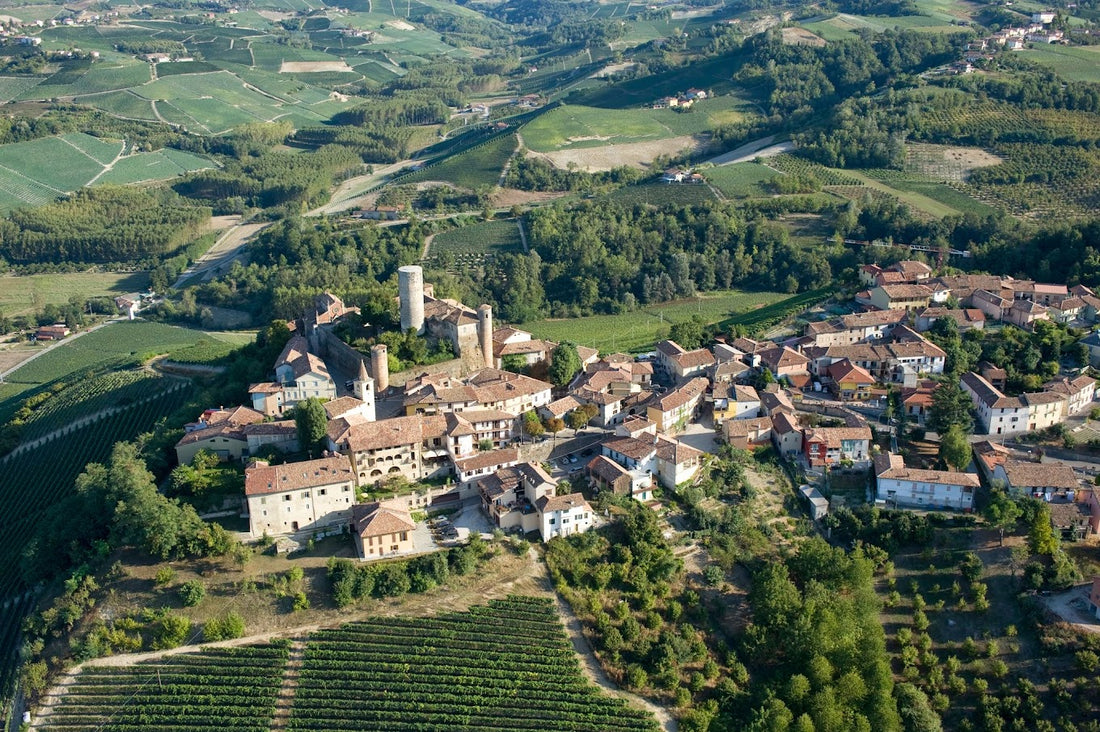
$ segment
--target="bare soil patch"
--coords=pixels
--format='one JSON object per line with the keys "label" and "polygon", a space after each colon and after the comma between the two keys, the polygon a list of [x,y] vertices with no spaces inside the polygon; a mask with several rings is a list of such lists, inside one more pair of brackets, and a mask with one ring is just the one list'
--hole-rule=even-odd
{"label": "bare soil patch", "polygon": [[906,168],[940,180],[966,181],[973,169],[994,166],[1002,163],[1003,159],[995,154],[981,148],[914,143],[907,146]]}
{"label": "bare soil patch", "polygon": [[506,188],[497,191],[491,198],[492,206],[499,208],[505,208],[517,205],[524,205],[539,204],[555,200],[568,194],[564,192],[532,192]]}
{"label": "bare soil patch", "polygon": [[300,73],[323,72],[350,72],[353,70],[343,61],[282,61],[280,68],[280,73]]}
{"label": "bare soil patch", "polygon": [[815,47],[823,47],[827,45],[827,41],[806,29],[797,27],[786,27],[781,30],[783,43],[787,45],[803,45]]}
{"label": "bare soil patch", "polygon": [[390,21],[387,21],[383,24],[391,28],[404,31],[411,31],[416,30],[415,26],[407,22],[400,20],[394,20]]}
{"label": "bare soil patch", "polygon": [[539,154],[557,167],[564,169],[572,162],[578,169],[590,172],[606,171],[622,166],[644,168],[660,155],[675,155],[686,149],[695,152],[703,148],[706,143],[696,136],[687,135],[646,142],[615,144],[600,147],[558,151]]}
{"label": "bare soil patch", "polygon": [[630,68],[632,68],[638,64],[635,62],[631,61],[615,64],[609,64],[602,69],[592,74],[589,78],[602,78],[610,76]]}

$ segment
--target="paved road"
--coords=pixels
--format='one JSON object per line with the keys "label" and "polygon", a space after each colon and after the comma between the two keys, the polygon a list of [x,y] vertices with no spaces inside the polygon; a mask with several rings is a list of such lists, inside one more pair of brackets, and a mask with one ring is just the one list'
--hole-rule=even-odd
{"label": "paved road", "polygon": [[261,223],[237,224],[226,231],[213,246],[180,275],[172,288],[179,289],[186,281],[195,284],[214,278],[213,276],[228,268],[233,261],[244,254],[243,247],[262,230],[272,224],[269,222]]}

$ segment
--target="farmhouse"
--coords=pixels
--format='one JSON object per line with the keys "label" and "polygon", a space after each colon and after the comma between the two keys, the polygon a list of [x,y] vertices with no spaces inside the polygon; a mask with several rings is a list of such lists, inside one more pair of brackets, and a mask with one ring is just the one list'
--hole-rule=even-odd
{"label": "farmhouse", "polygon": [[923,508],[947,508],[970,511],[973,507],[974,495],[980,484],[977,474],[906,468],[902,456],[892,453],[882,453],[874,457],[874,470],[876,478],[877,499],[900,506]]}
{"label": "farmhouse", "polygon": [[300,335],[294,335],[287,343],[275,364],[276,381],[256,384],[249,387],[253,408],[268,416],[279,416],[288,408],[308,398],[335,399],[337,395],[336,386],[323,360],[309,351],[308,341]]}
{"label": "farmhouse", "polygon": [[704,396],[710,381],[703,377],[696,377],[650,404],[647,409],[647,418],[656,424],[658,431],[671,433],[680,430],[691,419]]}
{"label": "farmhouse", "polygon": [[704,372],[708,368],[715,364],[715,358],[709,350],[704,348],[688,351],[672,340],[665,340],[658,343],[656,347],[656,361],[657,367],[672,379],[678,381]]}
{"label": "farmhouse", "polygon": [[526,533],[537,530],[544,542],[554,537],[586,532],[593,525],[594,513],[580,492],[556,497],[556,485],[551,477],[538,465],[526,462],[498,470],[478,482],[483,508],[494,524],[501,529],[518,529]]}
{"label": "farmhouse", "polygon": [[416,527],[408,510],[397,502],[376,502],[357,504],[351,510],[351,524],[358,556],[362,561],[409,553],[414,549],[411,535]]}
{"label": "farmhouse", "polygon": [[760,417],[758,418],[729,420],[722,425],[723,436],[726,442],[734,447],[741,449],[751,449],[756,446],[768,443],[772,436],[773,421],[771,417]]}
{"label": "farmhouse", "polygon": [[252,536],[288,534],[300,531],[313,531],[346,525],[351,517],[357,481],[346,456],[339,456],[273,466],[259,460],[245,470],[245,495],[248,507],[250,532]]}
{"label": "farmhouse", "polygon": [[175,445],[178,464],[183,465],[190,464],[196,453],[203,449],[212,452],[222,460],[239,459],[248,453],[249,445],[248,436],[244,430],[245,426],[263,422],[264,415],[254,410],[241,406],[229,410],[215,409],[205,411],[198,420],[185,426],[185,434]]}

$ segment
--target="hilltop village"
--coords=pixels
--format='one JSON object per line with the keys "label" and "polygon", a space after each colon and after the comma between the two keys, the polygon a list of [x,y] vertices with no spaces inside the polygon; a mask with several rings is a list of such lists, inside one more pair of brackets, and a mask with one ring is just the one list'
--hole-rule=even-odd
{"label": "hilltop village", "polygon": [[[1100,300],[1091,289],[981,275],[936,275],[931,267],[915,260],[864,266],[851,313],[810,321],[801,335],[774,340],[721,336],[704,348],[685,349],[672,340],[660,341],[652,354],[633,356],[544,341],[514,327],[494,327],[491,307],[435,298],[418,265],[400,268],[401,328],[451,343],[456,358],[394,382],[385,345],[374,346],[368,359],[337,339],[334,329],[352,310],[327,293],[298,322],[273,368],[274,380],[251,386],[252,404],[204,411],[175,447],[181,466],[203,452],[247,463],[240,505],[252,538],[281,537],[288,548],[331,533],[350,535],[361,561],[431,551],[435,543],[418,542],[414,515],[479,502],[489,527],[548,539],[586,531],[601,521],[590,503],[603,490],[630,497],[659,510],[665,497],[704,477],[704,467],[722,443],[743,451],[771,447],[801,477],[807,512],[816,520],[829,513],[830,480],[865,481],[871,502],[895,508],[973,512],[982,481],[1018,495],[1037,496],[1050,505],[1053,528],[1069,539],[1084,539],[1100,530],[1100,507],[1088,462],[1053,460],[1027,440],[1087,430],[1097,386],[1086,366],[1100,358],[1095,334],[1081,341],[1089,349],[1084,366],[1060,368],[1031,389],[1039,376],[984,360],[959,374],[957,387],[941,380],[959,362],[946,339],[1011,328],[1032,336],[1055,323],[1088,328],[1100,318]],[[291,413],[306,400],[321,401],[326,424],[313,459],[274,465],[253,455],[302,452],[306,444]],[[933,429],[966,425],[975,416],[966,456],[947,461],[906,446],[905,429],[916,430],[933,447],[940,439]],[[573,371],[559,386],[521,372],[548,366],[564,350],[573,350]],[[558,436],[566,430],[588,439],[567,441],[557,450]],[[387,498],[362,502],[360,495],[390,492]]]}

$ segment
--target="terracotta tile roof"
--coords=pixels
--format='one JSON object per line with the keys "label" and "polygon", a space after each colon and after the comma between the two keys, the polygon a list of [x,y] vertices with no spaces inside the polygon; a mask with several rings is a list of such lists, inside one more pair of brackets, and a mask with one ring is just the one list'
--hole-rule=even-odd
{"label": "terracotta tile roof", "polygon": [[656,344],[656,350],[660,353],[670,357],[676,356],[685,353],[686,349],[683,348],[675,342],[670,340],[662,340]]}
{"label": "terracotta tile roof", "polygon": [[678,465],[701,458],[705,453],[682,442],[665,437],[657,434],[655,442],[657,449],[657,458]]}
{"label": "terracotta tile roof", "polygon": [[1079,483],[1073,470],[1069,466],[1059,463],[1033,463],[1009,459],[1004,462],[1004,469],[1011,487],[1018,489],[1048,488],[1057,489],[1076,489]]}
{"label": "terracotta tile roof", "polygon": [[771,430],[773,426],[773,421],[771,417],[763,417],[759,418],[726,420],[723,424],[723,428],[727,438],[736,437],[746,437],[751,434]]}
{"label": "terracotta tile roof", "polygon": [[933,289],[925,285],[915,285],[907,284],[889,285],[881,285],[880,288],[891,300],[907,300],[926,299],[930,298],[933,293]]}
{"label": "terracotta tile roof", "polygon": [[574,509],[580,508],[591,513],[591,508],[581,493],[572,493],[567,495],[546,497],[540,497],[536,503],[536,509],[543,514],[556,511],[568,511]]}
{"label": "terracotta tile roof", "polygon": [[1083,525],[1087,524],[1091,518],[1091,510],[1085,503],[1065,502],[1052,502],[1046,504],[1050,507],[1052,525],[1056,528],[1065,528]]}
{"label": "terracotta tile roof", "polygon": [[1095,388],[1096,380],[1084,374],[1073,379],[1063,378],[1044,384],[1044,389],[1050,391],[1065,394],[1071,396],[1077,394],[1090,388]]}
{"label": "terracotta tile roof", "polygon": [[684,405],[703,394],[709,384],[709,380],[701,377],[696,377],[656,401],[654,406],[662,412],[667,413]]}
{"label": "terracotta tile roof", "polygon": [[704,348],[694,350],[682,353],[672,357],[672,360],[683,369],[707,367],[715,364],[715,358],[712,352]]}
{"label": "terracotta tile roof", "polygon": [[319,375],[327,379],[331,379],[326,365],[321,359],[308,351],[308,343],[304,336],[296,335],[290,338],[276,362],[276,368],[289,364],[296,379],[311,373]]}
{"label": "terracotta tile roof", "polygon": [[987,441],[983,441],[974,444],[973,448],[976,458],[985,465],[987,469],[991,471],[997,467],[1005,464],[1007,460],[1011,459],[1012,451],[1000,445]]}
{"label": "terracotta tile roof", "polygon": [[759,402],[761,398],[754,387],[747,385],[734,385],[732,397],[738,402]]}
{"label": "terracotta tile roof", "polygon": [[633,437],[617,436],[606,439],[602,443],[602,447],[614,452],[621,454],[628,458],[641,461],[646,459],[655,452],[656,446],[653,439],[646,440]]}
{"label": "terracotta tile roof", "polygon": [[272,466],[259,461],[245,471],[245,496],[266,495],[345,483],[356,484],[355,476],[348,458],[344,456],[326,458]]}
{"label": "terracotta tile roof", "polygon": [[471,457],[455,460],[455,466],[460,473],[466,473],[474,470],[478,470],[518,462],[518,448],[511,447],[477,453]]}
{"label": "terracotta tile roof", "polygon": [[544,407],[548,411],[554,416],[559,418],[582,405],[573,395],[569,395],[561,399],[552,402]]}
{"label": "terracotta tile roof", "polygon": [[216,410],[205,413],[207,427],[189,432],[177,442],[177,446],[185,445],[203,441],[217,437],[223,437],[245,442],[246,438],[242,429],[245,425],[258,423],[263,421],[264,415],[259,412],[249,408],[241,406],[228,410]]}
{"label": "terracotta tile roof", "polygon": [[1060,402],[1065,402],[1068,397],[1064,394],[1047,391],[1049,392],[1025,393],[1021,395],[1022,400],[1029,405],[1034,404],[1038,405],[1043,404],[1052,404]]}
{"label": "terracotta tile roof", "polygon": [[245,436],[256,435],[297,435],[297,428],[294,420],[281,420],[272,422],[263,422],[245,425],[240,429]]}
{"label": "terracotta tile roof", "polygon": [[894,310],[886,311],[871,311],[863,313],[857,313],[841,316],[840,323],[846,330],[859,329],[900,323],[907,319],[907,315],[904,311]]}
{"label": "terracotta tile roof", "polygon": [[858,384],[872,384],[877,383],[875,379],[869,372],[847,360],[843,360],[828,366],[827,373],[836,383],[847,382],[855,382]]}
{"label": "terracotta tile roof", "polygon": [[761,361],[773,371],[783,368],[800,367],[804,367],[809,363],[810,359],[803,355],[787,347],[775,347],[760,352]]}
{"label": "terracotta tile roof", "polygon": [[799,421],[795,415],[790,413],[780,411],[771,416],[773,431],[781,435],[793,432],[801,432],[801,427]]}
{"label": "terracotta tile roof", "polygon": [[902,456],[889,453],[882,453],[874,457],[874,465],[875,473],[878,478],[901,480],[942,485],[959,486],[966,488],[977,489],[980,484],[977,474],[911,468],[905,467]]}
{"label": "terracotta tile roof", "polygon": [[607,457],[602,455],[598,455],[591,460],[586,466],[587,471],[592,475],[608,483],[613,483],[624,476],[629,477],[631,473],[614,461]]}
{"label": "terracotta tile roof", "polygon": [[391,448],[420,443],[431,438],[444,436],[447,432],[447,421],[444,415],[414,415],[352,425],[347,433],[346,440],[350,450],[357,452]]}
{"label": "terracotta tile roof", "polygon": [[336,419],[351,411],[363,406],[364,402],[356,398],[348,396],[343,396],[323,403],[323,406],[329,419]]}
{"label": "terracotta tile roof", "polygon": [[352,507],[352,522],[358,535],[364,538],[388,535],[415,530],[415,524],[412,520],[409,512],[396,504],[389,504],[378,501],[364,504],[357,504]]}
{"label": "terracotta tile roof", "polygon": [[269,393],[267,394],[277,393],[283,391],[283,385],[273,382],[262,382],[260,383],[250,385],[249,390],[249,394],[258,393]]}
{"label": "terracotta tile roof", "polygon": [[547,354],[551,352],[554,346],[549,341],[537,340],[531,340],[498,344],[494,348],[494,355],[500,357],[508,355],[539,353]]}
{"label": "terracotta tile roof", "polygon": [[872,436],[870,427],[830,427],[826,428],[815,428],[806,432],[806,439],[811,442],[824,441],[829,448],[840,448],[842,440],[870,440]]}
{"label": "terracotta tile roof", "polygon": [[930,266],[922,262],[914,260],[903,260],[892,265],[888,268],[897,272],[912,276],[921,275],[930,275],[933,271]]}

